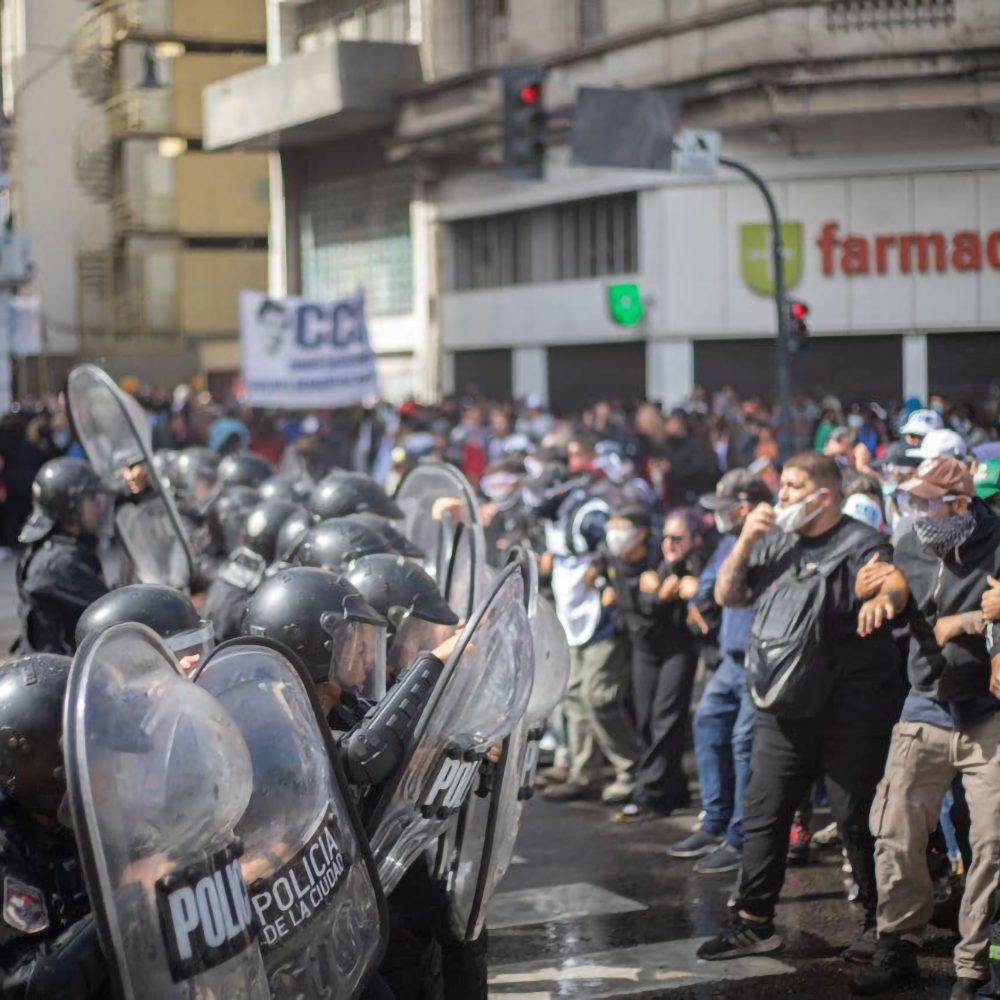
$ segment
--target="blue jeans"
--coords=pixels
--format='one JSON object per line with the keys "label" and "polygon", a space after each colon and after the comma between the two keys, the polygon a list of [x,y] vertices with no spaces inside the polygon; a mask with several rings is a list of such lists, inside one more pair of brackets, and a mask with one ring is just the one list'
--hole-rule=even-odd
{"label": "blue jeans", "polygon": [[744,793],[748,782],[755,716],[755,710],[748,691],[742,659],[726,654],[705,688],[694,717],[694,742],[701,789],[702,807],[705,813],[701,828],[715,836],[724,836],[725,842],[738,849],[743,845],[742,817]]}

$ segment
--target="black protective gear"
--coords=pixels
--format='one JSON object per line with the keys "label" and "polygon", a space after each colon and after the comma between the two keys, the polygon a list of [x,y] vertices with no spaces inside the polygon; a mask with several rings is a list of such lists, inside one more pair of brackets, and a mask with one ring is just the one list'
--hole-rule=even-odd
{"label": "black protective gear", "polygon": [[297,504],[304,504],[308,502],[312,489],[312,485],[287,475],[275,474],[260,484],[259,493],[262,500],[284,500],[293,502]]}
{"label": "black protective gear", "polygon": [[285,521],[304,510],[301,506],[291,501],[280,499],[272,499],[260,502],[246,515],[240,535],[239,544],[260,555],[266,564],[274,562],[279,533]]}
{"label": "black protective gear", "polygon": [[[211,622],[214,635],[219,642],[227,641],[242,634],[245,612],[257,586],[241,586],[232,582],[229,571],[232,567],[232,558],[221,565],[217,578],[208,587],[202,602],[201,610],[206,619]],[[257,578],[258,584],[263,578],[262,572]]]}
{"label": "black protective gear", "polygon": [[161,481],[170,486],[177,495],[180,476],[178,470],[178,465],[182,452],[175,449],[168,449],[164,448],[156,451],[152,457],[152,464]]}
{"label": "black protective gear", "polygon": [[62,757],[59,742],[62,730],[62,709],[71,660],[68,656],[40,653],[20,657],[5,663],[0,675],[0,792],[27,812],[55,818],[66,789]]}
{"label": "black protective gear", "polygon": [[249,603],[243,623],[243,634],[270,638],[282,643],[300,658],[316,683],[323,683],[329,680],[332,659],[336,652],[335,638],[339,625],[351,620],[383,625],[384,620],[364,599],[353,586],[340,577],[318,568],[294,567],[282,570],[264,582]]}
{"label": "black protective gear", "polygon": [[387,545],[384,550],[408,557],[418,559],[424,559],[426,554],[395,527],[391,520],[371,512],[359,512],[347,515],[343,518],[363,525],[379,534]]}
{"label": "black protective gear", "polygon": [[21,532],[19,541],[26,544],[40,541],[58,526],[75,526],[79,523],[84,499],[107,492],[99,477],[87,462],[76,458],[61,457],[46,462],[38,472],[32,484],[34,510]]}
{"label": "black protective gear", "polygon": [[255,488],[274,475],[276,470],[266,458],[251,452],[244,451],[226,456],[219,463],[217,473],[217,482],[221,487],[236,486],[247,486]]}
{"label": "black protective gear", "polygon": [[342,572],[351,561],[363,556],[386,552],[388,548],[381,535],[363,525],[344,518],[333,518],[314,526],[305,534],[297,548],[296,561],[299,565],[317,567],[337,573]]}
{"label": "black protective gear", "polygon": [[256,490],[247,486],[229,486],[220,490],[209,506],[206,518],[212,541],[213,550],[223,558],[237,546],[245,517],[260,500]]}
{"label": "black protective gear", "polygon": [[199,485],[203,486],[203,492],[207,495],[217,482],[220,460],[218,455],[209,448],[191,446],[179,453],[174,464],[173,474],[168,476],[175,493],[184,506],[198,508],[202,506],[197,499]]}
{"label": "black protective gear", "polygon": [[171,649],[176,649],[172,640],[184,641],[200,630],[204,624],[199,613],[189,598],[181,592],[165,585],[138,584],[123,587],[112,591],[96,601],[81,615],[76,630],[76,641],[79,646],[89,635],[101,632],[114,625],[130,622],[146,625],[163,638]]}
{"label": "black protective gear", "polygon": [[358,559],[348,567],[345,577],[363,596],[368,604],[390,621],[395,621],[402,613],[409,612],[417,617],[436,624],[456,625],[459,619],[442,595],[435,581],[421,566],[411,560],[392,554],[375,554]]}
{"label": "black protective gear", "polygon": [[71,654],[75,649],[75,630],[80,616],[88,606],[108,592],[95,539],[54,531],[50,536],[28,548],[22,556],[17,571],[17,580],[21,626],[19,649],[40,652]]}
{"label": "black protective gear", "polygon": [[294,561],[297,553],[298,545],[314,522],[311,514],[304,510],[300,510],[285,521],[278,533],[275,552],[276,562],[280,564],[288,564]]}
{"label": "black protective gear", "polygon": [[364,719],[341,738],[342,758],[348,778],[353,784],[370,785],[383,783],[399,766],[414,730],[429,700],[444,664],[431,653],[425,652],[418,655],[384,697],[365,715]]}
{"label": "black protective gear", "polygon": [[310,499],[309,508],[315,519],[320,521],[359,512],[369,512],[397,520],[404,517],[403,512],[374,479],[362,473],[339,473],[328,477],[316,486]]}

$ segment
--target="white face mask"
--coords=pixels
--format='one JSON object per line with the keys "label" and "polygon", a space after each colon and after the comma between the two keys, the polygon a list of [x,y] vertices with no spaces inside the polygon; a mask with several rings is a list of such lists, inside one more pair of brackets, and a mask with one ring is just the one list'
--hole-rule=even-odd
{"label": "white face mask", "polygon": [[634,548],[641,538],[641,530],[636,528],[608,528],[605,534],[605,538],[608,549],[614,557],[621,558]]}
{"label": "white face mask", "polygon": [[819,491],[815,491],[802,500],[787,506],[780,506],[775,509],[775,526],[786,533],[798,532],[815,518],[820,512],[822,508],[818,507],[812,510],[807,510],[807,505],[819,495]]}

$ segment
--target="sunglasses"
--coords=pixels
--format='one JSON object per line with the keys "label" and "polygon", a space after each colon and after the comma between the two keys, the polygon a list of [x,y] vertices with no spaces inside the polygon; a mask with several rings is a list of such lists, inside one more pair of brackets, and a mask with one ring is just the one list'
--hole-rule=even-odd
{"label": "sunglasses", "polygon": [[687,536],[683,534],[679,535],[675,534],[663,534],[663,542],[670,542],[674,544],[680,544],[687,540]]}

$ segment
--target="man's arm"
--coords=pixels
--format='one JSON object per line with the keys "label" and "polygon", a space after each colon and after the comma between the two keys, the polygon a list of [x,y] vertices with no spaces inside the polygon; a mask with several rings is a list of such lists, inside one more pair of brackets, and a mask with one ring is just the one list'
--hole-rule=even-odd
{"label": "man's arm", "polygon": [[991,676],[989,689],[991,694],[1000,701],[1000,653],[998,653],[991,658]]}
{"label": "man's arm", "polygon": [[749,514],[733,549],[720,566],[715,586],[715,600],[720,606],[741,607],[750,603],[753,595],[748,580],[748,573],[751,555],[756,542],[772,529],[774,522],[774,510],[770,504],[761,503]]}
{"label": "man's arm", "polygon": [[[910,599],[910,589],[903,573],[894,566],[892,572],[885,577],[879,587],[877,593],[863,604],[859,612],[858,627],[857,631],[859,636],[868,637],[886,622],[891,621],[905,609]],[[856,582],[855,589],[860,596],[861,585]]]}

